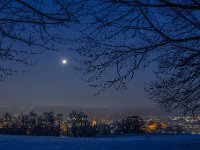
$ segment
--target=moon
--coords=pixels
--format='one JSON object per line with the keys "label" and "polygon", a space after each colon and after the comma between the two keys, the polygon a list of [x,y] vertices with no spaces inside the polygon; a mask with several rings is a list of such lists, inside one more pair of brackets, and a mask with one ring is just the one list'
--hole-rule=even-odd
{"label": "moon", "polygon": [[62,64],[67,65],[68,63],[68,59],[63,59],[62,62]]}

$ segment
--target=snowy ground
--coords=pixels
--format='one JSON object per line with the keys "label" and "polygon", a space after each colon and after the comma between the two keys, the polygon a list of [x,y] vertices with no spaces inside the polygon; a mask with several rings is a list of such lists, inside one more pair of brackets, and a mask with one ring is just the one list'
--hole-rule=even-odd
{"label": "snowy ground", "polygon": [[53,137],[41,137],[21,136],[0,136],[0,150],[200,150],[200,135],[144,135],[140,136],[138,135],[136,136],[119,137],[103,138],[75,138]]}

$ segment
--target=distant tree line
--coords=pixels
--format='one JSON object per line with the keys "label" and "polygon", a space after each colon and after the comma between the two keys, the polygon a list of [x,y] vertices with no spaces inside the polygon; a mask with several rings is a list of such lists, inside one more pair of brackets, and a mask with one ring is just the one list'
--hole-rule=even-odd
{"label": "distant tree line", "polygon": [[36,112],[31,112],[27,114],[12,115],[9,113],[5,113],[0,119],[0,134],[17,135],[27,135],[48,136],[62,136],[83,137],[87,137],[102,136],[114,134],[116,135],[121,134],[144,133],[143,128],[145,124],[144,120],[139,116],[130,116],[120,121],[110,124],[98,123],[100,124],[94,124],[84,112],[80,112],[72,111],[67,118],[63,116],[65,115],[61,114],[56,115],[52,112],[45,112],[41,115],[34,113]]}
{"label": "distant tree line", "polygon": [[2,118],[0,120],[0,133],[2,134],[6,134],[25,135],[31,135],[50,136],[57,136],[60,134],[60,130],[59,125],[56,121],[57,119],[58,118],[54,116],[53,112],[46,112],[41,115],[37,115],[36,113],[32,112],[28,113],[30,114],[21,114],[16,116],[12,116],[12,115],[8,113],[4,114]]}

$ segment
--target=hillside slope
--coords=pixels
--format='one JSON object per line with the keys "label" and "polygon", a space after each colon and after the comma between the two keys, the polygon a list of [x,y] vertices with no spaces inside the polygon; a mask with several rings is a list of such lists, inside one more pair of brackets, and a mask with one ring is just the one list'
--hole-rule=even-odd
{"label": "hillside slope", "polygon": [[53,137],[47,137],[15,136],[0,136],[0,150],[196,150],[200,149],[200,135],[151,135],[147,136],[146,135],[142,136],[130,136],[106,138],[75,138]]}

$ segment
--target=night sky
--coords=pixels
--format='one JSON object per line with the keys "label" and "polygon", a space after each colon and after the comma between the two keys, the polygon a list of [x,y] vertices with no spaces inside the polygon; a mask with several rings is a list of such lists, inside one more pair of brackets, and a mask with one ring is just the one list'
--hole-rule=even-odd
{"label": "night sky", "polygon": [[[95,93],[98,92],[98,88],[89,87],[87,83],[81,79],[85,77],[81,73],[74,70],[73,67],[76,63],[75,59],[79,56],[75,54],[66,45],[59,48],[62,49],[58,52],[46,52],[40,55],[34,56],[33,61],[37,61],[36,65],[28,66],[24,66],[23,69],[27,73],[18,73],[7,78],[0,83],[0,105],[19,104],[30,104],[53,105],[60,105],[84,107],[145,107],[152,106],[153,102],[149,100],[144,90],[145,83],[152,79],[152,72],[148,70],[141,70],[137,72],[132,82],[128,83],[128,90],[122,90],[108,89],[103,93],[95,97]],[[70,61],[67,65],[62,65],[62,60],[66,58]]]}
{"label": "night sky", "polygon": [[[62,105],[70,106],[87,107],[151,107],[155,103],[149,99],[144,90],[145,82],[149,82],[153,78],[152,71],[151,67],[144,69],[139,70],[135,75],[134,79],[128,83],[128,90],[116,90],[112,88],[107,90],[103,93],[97,96],[95,96],[99,89],[90,87],[87,83],[81,79],[85,77],[81,73],[74,70],[73,66],[77,65],[75,59],[79,59],[79,56],[74,52],[73,48],[75,43],[69,43],[71,44],[59,45],[55,45],[60,50],[59,52],[51,51],[44,52],[43,54],[34,56],[29,56],[29,59],[33,62],[37,61],[37,63],[33,65],[28,65],[22,66],[13,64],[14,68],[20,68],[19,71],[24,71],[27,73],[17,73],[11,76],[0,82],[0,105],[19,104],[30,104],[53,105],[59,106]],[[70,39],[73,34],[78,34],[70,31],[65,30],[66,38]],[[62,62],[63,59],[68,59],[69,63],[64,65]],[[27,48],[26,46],[21,48]]]}

